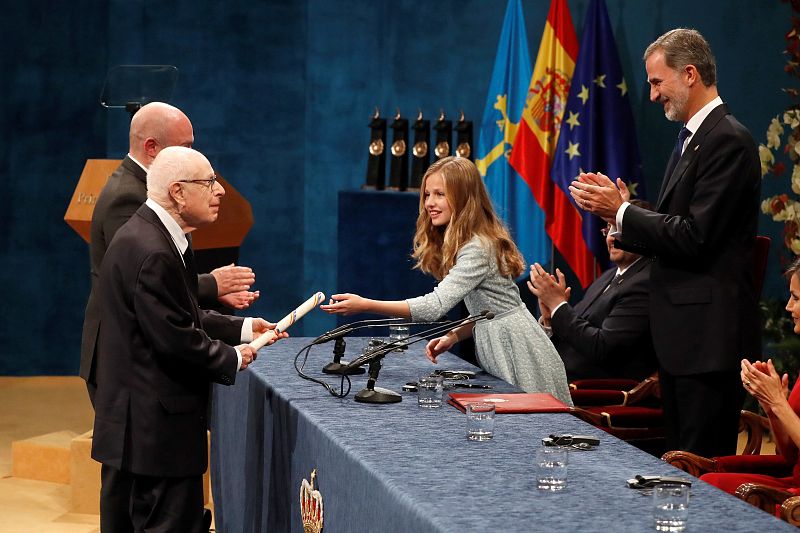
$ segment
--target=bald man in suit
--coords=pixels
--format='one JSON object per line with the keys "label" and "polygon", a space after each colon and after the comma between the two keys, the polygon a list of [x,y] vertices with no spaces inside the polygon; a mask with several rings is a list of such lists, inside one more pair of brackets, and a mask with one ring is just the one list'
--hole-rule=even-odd
{"label": "bald man in suit", "polygon": [[[102,260],[116,232],[138,209],[145,201],[147,196],[146,179],[147,170],[157,155],[163,148],[171,146],[191,147],[194,141],[193,128],[189,119],[179,108],[160,102],[152,102],[142,107],[132,118],[129,135],[129,153],[110,177],[100,194],[93,211],[91,227],[90,256],[92,288],[86,306],[81,343],[80,376],[86,381],[90,399],[93,404],[96,387],[95,356],[97,337],[102,313],[96,293],[96,287]],[[260,294],[248,290],[256,278],[249,267],[229,266],[216,269],[209,274],[201,274],[198,279],[200,304],[205,307],[213,306],[217,302],[236,309],[246,309]]]}

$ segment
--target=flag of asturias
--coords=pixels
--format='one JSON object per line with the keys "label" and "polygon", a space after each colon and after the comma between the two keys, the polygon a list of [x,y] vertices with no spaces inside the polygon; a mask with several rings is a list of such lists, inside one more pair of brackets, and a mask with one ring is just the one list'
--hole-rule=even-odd
{"label": "flag of asturias", "polygon": [[[552,0],[527,93],[525,106],[513,144],[509,161],[511,165],[525,181],[545,214],[545,229],[559,251],[566,257],[571,243],[558,223],[564,209],[573,209],[568,196],[554,186],[550,178],[550,166],[558,138],[578,50],[578,43],[566,0]],[[579,220],[576,224],[579,232],[580,226]]]}
{"label": "flag of asturias", "polygon": [[529,186],[509,164],[508,158],[524,106],[531,75],[531,65],[521,0],[509,0],[506,11],[489,88],[486,106],[480,128],[476,156],[476,164],[482,176],[498,213],[506,223],[526,261],[545,263],[549,261],[551,245],[544,228],[544,213],[536,202]]}
{"label": "flag of asturias", "polygon": [[581,223],[577,228],[572,221],[568,226],[571,231],[580,230],[571,236],[576,251],[582,248],[589,253],[573,253],[570,265],[584,286],[591,282],[598,266],[602,269],[610,266],[605,241],[600,231],[607,224],[600,218],[578,209],[569,194],[568,186],[582,171],[603,172],[613,180],[621,177],[631,189],[633,197],[644,197],[644,183],[633,115],[616,45],[604,0],[591,0],[583,27],[579,53],[559,139],[551,170],[551,177],[556,186],[570,202],[569,217]]}

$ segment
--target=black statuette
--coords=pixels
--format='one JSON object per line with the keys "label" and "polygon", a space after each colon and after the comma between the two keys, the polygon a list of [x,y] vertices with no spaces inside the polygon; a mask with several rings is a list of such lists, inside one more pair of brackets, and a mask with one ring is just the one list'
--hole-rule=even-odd
{"label": "black statuette", "polygon": [[421,112],[418,118],[413,125],[414,135],[414,143],[412,147],[412,166],[409,187],[414,188],[419,188],[423,177],[430,163],[430,121],[422,118]]}
{"label": "black statuette", "polygon": [[436,131],[434,153],[437,159],[449,156],[451,153],[452,121],[446,120],[443,111],[434,126],[434,130]]}
{"label": "black statuette", "polygon": [[366,187],[381,190],[385,188],[386,144],[386,135],[387,121],[379,116],[377,109],[369,125],[371,132],[370,136],[369,153],[367,166]]}
{"label": "black statuette", "polygon": [[408,186],[408,120],[400,117],[399,111],[391,125],[393,132],[393,138],[391,148],[390,173],[390,187],[405,191]]}
{"label": "black statuette", "polygon": [[460,118],[455,127],[456,133],[456,140],[455,155],[466,158],[467,158],[474,162],[473,137],[473,122],[465,120],[463,112],[462,111]]}

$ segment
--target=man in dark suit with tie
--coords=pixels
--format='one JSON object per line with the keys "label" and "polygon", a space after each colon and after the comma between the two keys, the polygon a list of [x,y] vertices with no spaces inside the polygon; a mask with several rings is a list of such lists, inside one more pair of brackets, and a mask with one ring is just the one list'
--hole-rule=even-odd
{"label": "man in dark suit with tie", "polygon": [[[641,380],[653,374],[657,366],[649,325],[649,280],[651,259],[616,248],[609,226],[604,231],[610,259],[616,266],[606,271],[588,287],[582,300],[573,307],[568,302],[570,292],[563,275],[558,269],[556,280],[537,263],[531,266],[528,288],[537,297],[541,316],[539,321],[549,335],[564,363],[569,381],[587,378],[625,378]],[[632,204],[651,210],[649,202],[634,199]]]}
{"label": "man in dark suit with tie", "polygon": [[[101,264],[107,249],[117,231],[145,201],[147,192],[146,185],[146,173],[153,160],[162,149],[169,146],[191,147],[194,141],[192,124],[184,113],[171,105],[159,102],[152,102],[142,107],[132,118],[129,135],[129,153],[110,177],[100,194],[92,215],[90,247],[91,278],[92,286],[85,312],[81,346],[80,375],[87,383],[90,399],[93,403],[96,384],[94,363],[97,337],[102,312],[96,293],[96,286]],[[227,306],[243,309],[258,297],[258,293],[247,290],[256,278],[249,267],[229,266],[216,269],[212,273],[199,275],[199,292],[201,305],[205,307],[213,306],[218,301]]]}
{"label": "man in dark suit with tie", "polygon": [[667,168],[655,212],[648,212],[624,201],[628,191],[619,179],[616,186],[603,174],[582,174],[570,187],[573,198],[579,206],[618,226],[617,245],[626,249],[645,250],[656,257],[651,272],[651,327],[658,361],[668,447],[708,456],[728,455],[736,452],[739,413],[745,396],[739,377],[739,361],[759,357],[760,339],[756,292],[753,276],[755,242],[760,195],[760,164],[756,144],[747,130],[731,114],[717,93],[715,60],[705,39],[696,30],[676,29],[665,33],[650,45],[644,54],[651,100],[662,104],[667,118],[685,124]]}
{"label": "man in dark suit with tie", "polygon": [[[103,464],[103,483],[101,491],[101,531],[200,531],[203,514],[202,475],[207,466],[206,416],[210,381],[232,385],[238,370],[244,369],[256,356],[255,350],[245,343],[275,325],[262,319],[233,317],[200,310],[197,301],[198,289],[197,272],[187,234],[216,220],[224,191],[205,156],[189,148],[172,146],[159,152],[147,174],[148,199],[119,230],[104,256],[99,278],[98,295],[103,314],[97,345],[97,367],[98,383],[92,457]],[[127,490],[129,515],[122,517],[118,500]],[[109,469],[124,474],[108,478],[105,474]]]}

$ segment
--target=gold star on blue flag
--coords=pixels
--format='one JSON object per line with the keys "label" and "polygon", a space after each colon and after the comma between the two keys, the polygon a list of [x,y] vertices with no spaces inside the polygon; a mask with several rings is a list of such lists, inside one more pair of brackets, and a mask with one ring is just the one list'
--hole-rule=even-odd
{"label": "gold star on blue flag", "polygon": [[[572,83],[565,110],[565,116],[581,116],[579,124],[562,129],[551,170],[551,179],[567,193],[570,182],[584,169],[593,172],[602,172],[614,181],[620,177],[639,198],[645,194],[640,157],[632,111],[615,41],[604,0],[592,0],[588,8]],[[610,265],[606,246],[600,230],[607,225],[603,220],[582,210],[582,243],[587,246],[603,270]]]}

